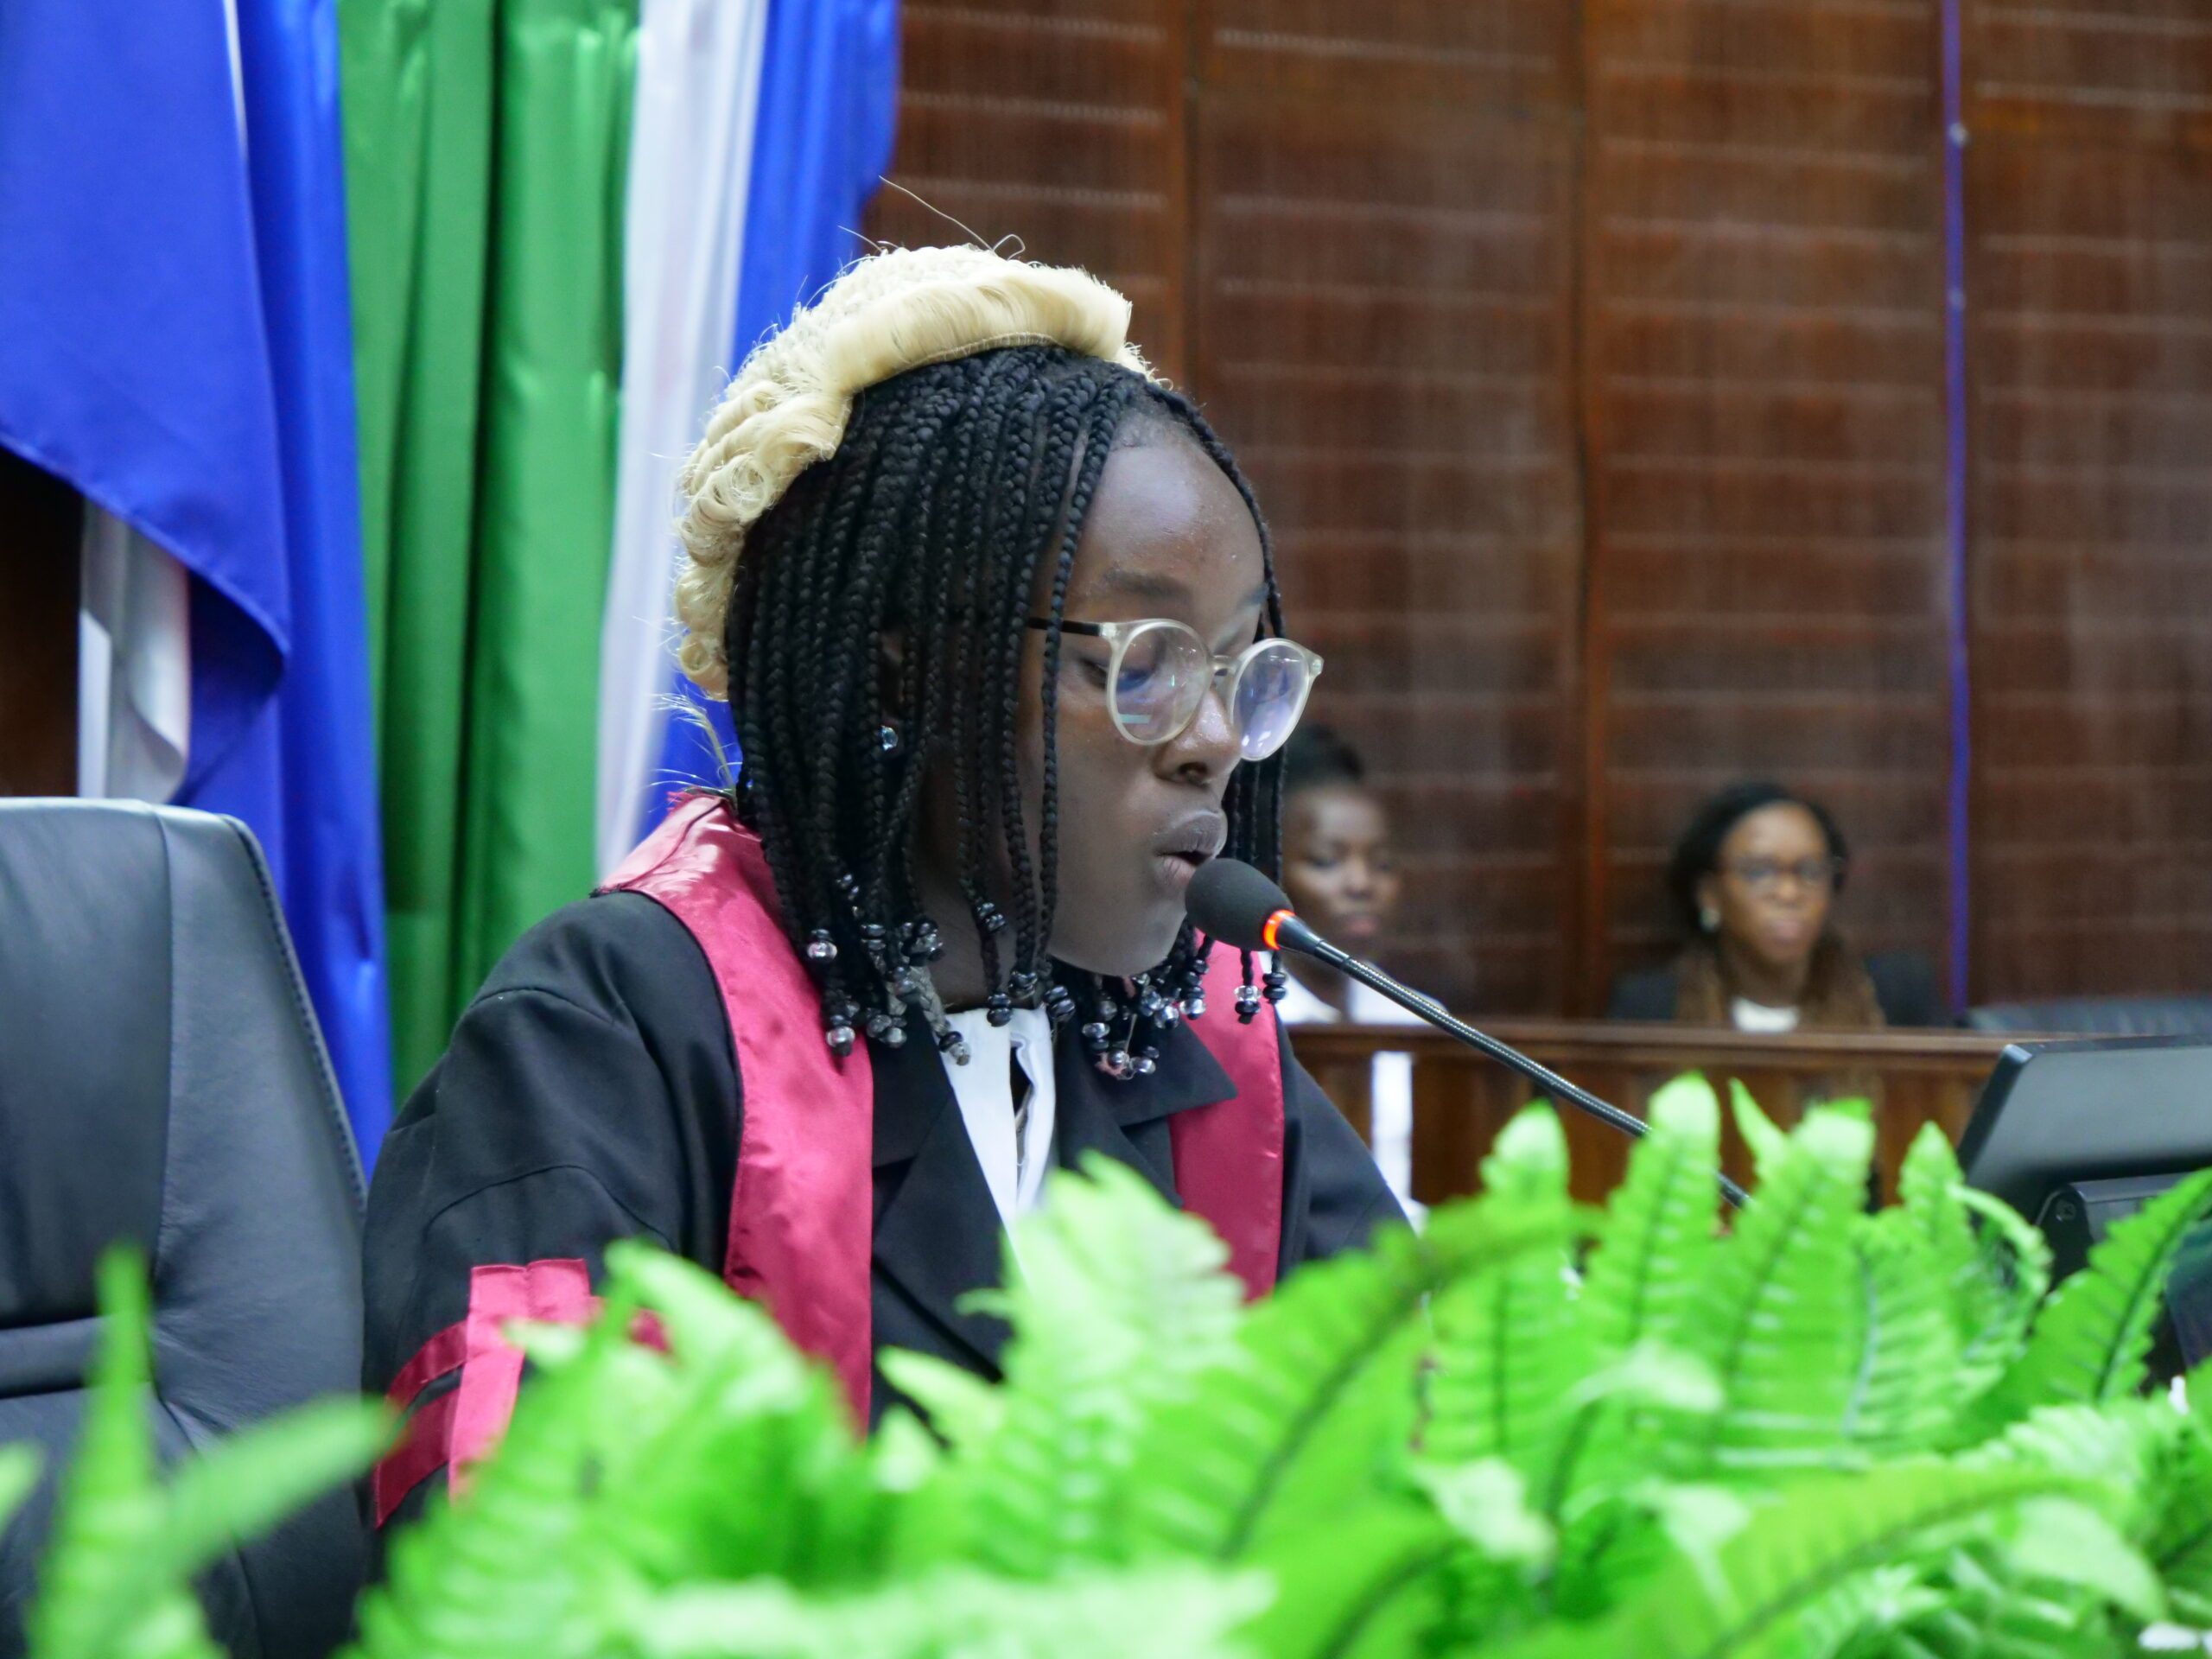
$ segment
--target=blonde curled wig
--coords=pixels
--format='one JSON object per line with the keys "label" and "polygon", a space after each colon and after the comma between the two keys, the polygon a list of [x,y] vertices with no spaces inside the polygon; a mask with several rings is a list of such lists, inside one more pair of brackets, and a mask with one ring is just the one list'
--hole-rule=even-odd
{"label": "blonde curled wig", "polygon": [[686,501],[678,531],[688,556],[676,588],[675,614],[686,632],[678,656],[686,674],[711,696],[726,697],[730,689],[724,628],[748,533],[807,467],[836,454],[859,393],[910,370],[1013,346],[1049,346],[1119,365],[1149,380],[1152,372],[1128,336],[1131,304],[1121,293],[1084,270],[1015,261],[980,247],[888,250],[853,264],[784,328],[753,350],[724,393],[681,477]]}

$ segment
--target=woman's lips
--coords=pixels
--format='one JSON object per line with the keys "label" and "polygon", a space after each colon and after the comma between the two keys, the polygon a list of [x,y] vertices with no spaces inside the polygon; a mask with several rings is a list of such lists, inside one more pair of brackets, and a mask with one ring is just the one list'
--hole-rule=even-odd
{"label": "woman's lips", "polygon": [[1154,864],[1161,880],[1170,892],[1179,897],[1186,891],[1196,871],[1206,860],[1198,854],[1167,854],[1155,856]]}

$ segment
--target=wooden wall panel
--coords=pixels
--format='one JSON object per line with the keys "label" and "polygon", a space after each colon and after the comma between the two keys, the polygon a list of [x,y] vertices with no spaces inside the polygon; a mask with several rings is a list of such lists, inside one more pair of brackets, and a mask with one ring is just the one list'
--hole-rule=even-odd
{"label": "wooden wall panel", "polygon": [[1536,0],[1354,5],[1316,0],[1211,0],[1197,8],[1191,330],[1195,389],[1251,474],[1272,522],[1294,632],[1328,659],[1313,710],[1353,739],[1396,809],[1410,876],[1421,897],[1392,940],[1393,965],[1468,1007],[1537,1010],[1558,1007],[1567,990],[1576,775],[1575,648],[1581,526],[1573,406],[1575,35],[1572,5]]}
{"label": "wooden wall panel", "polygon": [[1185,373],[1185,154],[1184,84],[1190,42],[1185,0],[993,0],[968,3],[904,0],[899,128],[890,179],[904,189],[880,192],[868,217],[869,235],[907,246],[1014,237],[1033,259],[1090,267],[1129,296],[1136,308],[1132,333],[1165,372]]}
{"label": "wooden wall panel", "polygon": [[1859,856],[1845,918],[1862,944],[1942,953],[1948,732],[1944,645],[1943,301],[1937,16],[1930,0],[1595,0],[1586,11],[1584,415],[1589,453],[1588,783],[1591,812],[1582,996],[1593,1007],[1611,974],[1670,949],[1660,883],[1669,843],[1700,798],[1744,773],[1773,774],[1827,799],[1848,825]]}
{"label": "wooden wall panel", "polygon": [[3,448],[0,449],[0,796],[67,795],[75,792],[77,768],[76,698],[81,504],[75,493],[54,478]]}
{"label": "wooden wall panel", "polygon": [[[1845,918],[1863,944],[1945,956],[1949,796],[1943,153],[1937,0],[909,0],[898,179],[979,233],[1103,270],[1137,298],[1137,333],[1247,458],[1275,525],[1299,631],[1331,660],[1316,708],[1366,747],[1399,813],[1422,895],[1398,964],[1480,1010],[1592,1009],[1612,974],[1666,950],[1658,875],[1667,846],[1700,795],[1745,771],[1777,772],[1834,804],[1860,852]],[[1983,996],[2204,986],[2212,959],[2212,13],[2202,0],[1962,0],[1967,73],[1974,988]],[[886,194],[870,227],[907,242],[960,234],[905,197]]]}
{"label": "wooden wall panel", "polygon": [[2212,21],[2190,0],[2141,0],[2128,8],[2047,2],[2033,7],[1980,3],[1968,9],[1969,165],[1967,208],[1974,415],[1974,953],[1977,994],[1999,998],[2088,992],[2202,990],[2212,977]]}

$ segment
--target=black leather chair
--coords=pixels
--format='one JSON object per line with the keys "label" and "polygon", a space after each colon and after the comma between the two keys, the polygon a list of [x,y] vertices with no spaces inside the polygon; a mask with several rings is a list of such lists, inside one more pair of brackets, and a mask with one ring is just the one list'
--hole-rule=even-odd
{"label": "black leather chair", "polygon": [[2197,1035],[2212,1033],[2212,997],[2185,995],[2067,998],[1991,1005],[1969,1009],[1963,1022],[1971,1029],[1997,1033],[2135,1036],[2141,1035]]}
{"label": "black leather chair", "polygon": [[[0,1541],[0,1657],[18,1656],[37,1554],[51,1518],[53,1477],[76,1436],[85,1370],[96,1345],[94,1263],[112,1241],[137,1240],[152,1263],[156,1441],[170,1461],[235,1428],[321,1395],[359,1390],[360,1166],[264,859],[243,825],[202,813],[121,804],[0,800],[0,1442],[35,1440],[48,1452],[42,1486]],[[340,1491],[217,1563],[200,1585],[214,1635],[243,1659],[316,1659],[344,1637],[363,1559],[363,1536],[353,1495]]]}

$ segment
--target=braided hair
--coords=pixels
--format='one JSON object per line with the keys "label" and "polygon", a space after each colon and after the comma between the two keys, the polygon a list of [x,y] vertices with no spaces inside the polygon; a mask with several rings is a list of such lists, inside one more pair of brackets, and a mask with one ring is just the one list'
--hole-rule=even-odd
{"label": "braided hair", "polygon": [[[1192,403],[1123,359],[1027,340],[922,363],[855,391],[834,450],[804,465],[746,528],[714,657],[725,677],[743,758],[732,804],[762,841],[788,933],[817,979],[828,1040],[842,1052],[859,1033],[895,1046],[918,1012],[942,1049],[964,1058],[928,974],[944,944],[921,906],[917,846],[926,779],[945,780],[957,819],[956,876],[982,951],[990,1020],[1003,1024],[1015,1006],[1043,1006],[1063,1024],[1090,997],[1082,1033],[1103,1070],[1126,1077],[1151,1070],[1157,1033],[1203,1007],[1204,947],[1185,927],[1166,962],[1134,982],[1103,985],[1052,963],[1050,951],[1060,876],[1056,715],[1063,613],[1076,550],[1109,453],[1165,430],[1196,442],[1236,486],[1258,525],[1267,574],[1266,627],[1281,632],[1281,608],[1263,519],[1235,461]],[[1230,854],[1272,871],[1278,861],[1279,762],[1237,767],[1225,793]],[[1027,823],[1017,757],[1021,667],[1032,616],[1050,623],[1043,633],[1041,797],[1035,825]],[[1257,1010],[1249,958],[1237,1001],[1244,1018]],[[1012,872],[1011,891],[995,895],[996,871]],[[891,670],[885,638],[895,634],[902,646]]]}

